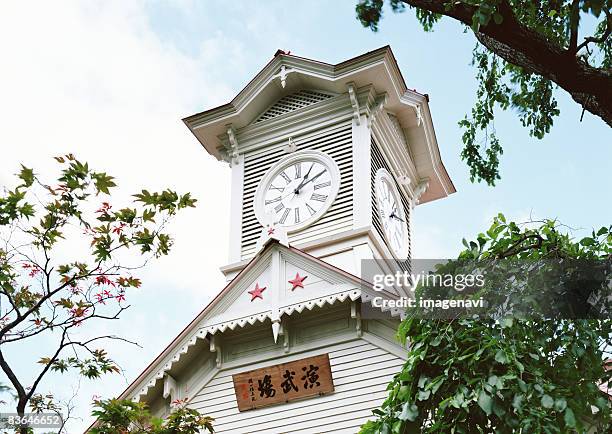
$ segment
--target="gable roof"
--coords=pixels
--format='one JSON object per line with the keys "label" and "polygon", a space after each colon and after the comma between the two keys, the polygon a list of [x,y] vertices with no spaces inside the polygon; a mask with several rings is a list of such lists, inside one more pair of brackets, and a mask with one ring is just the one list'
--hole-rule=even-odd
{"label": "gable roof", "polygon": [[[147,394],[148,389],[155,386],[157,381],[163,379],[166,372],[201,339],[229,329],[248,326],[269,319],[278,321],[283,314],[289,316],[295,313],[347,300],[356,300],[371,301],[373,297],[382,293],[374,291],[371,284],[351,274],[293,247],[285,247],[273,238],[240,272],[183,330],[148,366],[126,389],[121,395],[120,399],[128,399]],[[287,263],[309,272],[319,273],[317,277],[327,279],[328,285],[320,285],[318,290],[301,297],[287,298],[279,303],[254,305],[253,310],[245,309],[244,305],[236,307],[235,303],[237,294],[245,295],[247,289],[251,289],[253,283],[267,267],[275,254],[284,256]],[[400,316],[404,313],[399,309],[387,310],[394,316]],[[388,297],[396,297],[391,293],[383,293]],[[271,287],[268,294],[273,294]],[[329,289],[322,290],[324,286]]]}
{"label": "gable roof", "polygon": [[[394,56],[388,45],[336,64],[331,64],[286,53],[279,49],[273,57],[229,103],[183,118],[183,121],[210,154],[220,160],[218,136],[226,132],[227,125],[232,124],[236,129],[248,124],[269,105],[294,90],[305,88],[319,89],[339,93],[346,93],[346,83],[353,81],[358,85],[378,82],[382,92],[384,87],[394,88],[396,97],[391,103],[395,102],[399,103],[399,98],[407,88]],[[285,79],[281,80],[284,69]],[[383,80],[387,82],[383,87]]]}
{"label": "gable roof", "polygon": [[349,84],[355,89],[372,85],[378,95],[384,95],[384,109],[402,117],[405,125],[417,125],[422,131],[410,140],[413,154],[420,157],[418,168],[420,176],[430,184],[420,200],[420,204],[455,193],[455,188],[442,162],[429,108],[429,96],[407,88],[394,55],[389,45],[380,48],[336,64],[331,64],[286,53],[280,50],[229,103],[183,118],[184,122],[206,150],[218,160],[222,160],[229,133],[240,136],[242,129],[258,122],[265,111],[289,95],[305,90],[341,95],[347,94]]}

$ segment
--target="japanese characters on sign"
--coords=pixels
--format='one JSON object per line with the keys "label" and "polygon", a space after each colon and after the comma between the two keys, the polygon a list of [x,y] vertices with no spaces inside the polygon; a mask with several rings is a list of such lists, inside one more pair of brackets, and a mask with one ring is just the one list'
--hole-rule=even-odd
{"label": "japanese characters on sign", "polygon": [[233,382],[239,410],[243,411],[278,403],[333,392],[334,388],[328,354],[302,359],[297,361],[280,364],[233,375]]}

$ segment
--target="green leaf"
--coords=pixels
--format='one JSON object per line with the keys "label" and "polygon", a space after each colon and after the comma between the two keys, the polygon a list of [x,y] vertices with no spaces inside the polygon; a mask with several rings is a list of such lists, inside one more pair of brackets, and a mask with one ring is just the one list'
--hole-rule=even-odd
{"label": "green leaf", "polygon": [[414,404],[409,403],[411,402],[405,402],[402,406],[402,410],[398,417],[400,420],[405,421],[407,420],[412,422],[415,421],[418,416],[418,407]]}
{"label": "green leaf", "polygon": [[433,394],[437,394],[436,393],[443,383],[446,377],[442,376],[438,376],[434,381],[427,385],[426,389],[431,389],[432,393]]}
{"label": "green leaf", "polygon": [[417,382],[419,388],[424,388],[426,384],[429,380],[429,377],[423,375],[419,378],[418,383]]}
{"label": "green leaf", "polygon": [[518,360],[514,360],[514,363],[517,368],[518,368],[519,372],[523,373],[524,371],[524,365],[520,362]]}
{"label": "green leaf", "polygon": [[503,405],[501,405],[497,402],[499,401],[494,401],[493,406],[493,412],[497,417],[501,418],[506,414],[506,410]]}
{"label": "green leaf", "polygon": [[20,214],[23,216],[27,218],[32,217],[35,215],[35,210],[33,205],[29,203],[24,203],[19,209]]}
{"label": "green leaf", "polygon": [[488,394],[483,390],[481,390],[478,397],[478,404],[483,411],[489,416],[492,412],[493,405],[493,401],[490,395]]}
{"label": "green leaf", "polygon": [[98,192],[101,192],[107,194],[111,194],[109,189],[116,186],[113,180],[114,178],[102,172],[103,173],[92,173],[92,177],[94,181],[95,186]]}
{"label": "green leaf", "polygon": [[512,406],[517,410],[519,410],[521,408],[524,397],[524,395],[520,394],[516,394],[513,399]]}
{"label": "green leaf", "polygon": [[404,385],[402,385],[399,390],[398,393],[397,398],[402,401],[405,401],[408,397],[410,394],[410,389],[408,386]]}
{"label": "green leaf", "polygon": [[556,400],[554,406],[555,410],[560,412],[565,410],[567,406],[567,403],[565,399],[564,398],[560,398]]}
{"label": "green leaf", "polygon": [[147,209],[146,208],[143,212],[143,221],[147,222],[148,221],[154,222],[154,217],[156,213],[155,211]]}
{"label": "green leaf", "polygon": [[604,398],[603,396],[599,396],[596,400],[595,402],[595,406],[599,408],[601,410],[608,410],[609,412],[609,403],[608,399]]}
{"label": "green leaf", "polygon": [[431,393],[431,390],[426,390],[424,391],[419,391],[418,394],[417,399],[420,401],[424,401],[428,399]]}
{"label": "green leaf", "polygon": [[587,246],[591,246],[595,244],[595,240],[594,239],[589,237],[584,237],[580,242],[581,245],[587,247]]}
{"label": "green leaf", "polygon": [[494,386],[498,385],[499,379],[496,375],[491,375],[488,379],[487,381],[489,385]]}
{"label": "green leaf", "polygon": [[570,407],[567,407],[565,410],[564,417],[564,421],[567,427],[572,428],[576,427],[576,421],[574,413]]}
{"label": "green leaf", "polygon": [[472,22],[471,27],[474,33],[476,33],[479,31],[480,25],[479,15],[475,13],[472,17]]}
{"label": "green leaf", "polygon": [[403,422],[404,421],[398,420],[393,424],[392,431],[395,434],[400,434]]}
{"label": "green leaf", "polygon": [[505,353],[502,349],[501,349],[497,351],[495,355],[495,361],[502,364],[506,364],[508,363],[508,359]]}
{"label": "green leaf", "polygon": [[21,165],[21,170],[18,176],[24,182],[23,186],[28,187],[30,187],[33,183],[35,179],[35,178],[33,170],[28,168],[23,165]]}
{"label": "green leaf", "polygon": [[541,399],[541,404],[543,407],[548,409],[553,407],[554,403],[554,401],[552,397],[546,394],[544,394]]}
{"label": "green leaf", "polygon": [[540,384],[536,384],[533,386],[536,391],[541,394],[543,394],[544,390],[542,386]]}

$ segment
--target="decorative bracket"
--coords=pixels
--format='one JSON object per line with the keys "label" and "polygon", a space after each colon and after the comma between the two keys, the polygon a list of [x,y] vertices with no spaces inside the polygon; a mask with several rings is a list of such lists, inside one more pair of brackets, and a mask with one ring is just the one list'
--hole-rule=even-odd
{"label": "decorative bracket", "polygon": [[176,380],[170,375],[166,374],[164,378],[163,389],[163,393],[162,395],[164,399],[170,398],[171,403],[179,398],[178,393],[178,386]]}
{"label": "decorative bracket", "polygon": [[417,205],[419,202],[420,198],[424,192],[428,189],[429,185],[429,180],[426,179],[421,181],[415,189],[414,192],[414,201]]}
{"label": "decorative bracket", "polygon": [[281,325],[280,320],[277,319],[272,322],[272,328],[274,340],[275,343],[277,343],[278,337],[280,333],[281,329]]}
{"label": "decorative bracket", "polygon": [[287,69],[285,65],[281,65],[280,70],[278,73],[272,76],[272,79],[279,78],[281,83],[282,88],[285,88],[287,75],[290,73],[295,72],[293,69],[288,68]]}
{"label": "decorative bracket", "polygon": [[225,147],[227,154],[227,159],[230,165],[238,164],[239,160],[238,146],[238,142],[235,131],[232,125],[227,125],[227,131],[228,143]]}
{"label": "decorative bracket", "polygon": [[288,333],[286,321],[282,319],[275,319],[272,323],[273,336],[276,344],[278,341],[278,337],[281,336],[283,337],[283,348],[286,353],[289,351],[289,333]]}
{"label": "decorative bracket", "polygon": [[417,120],[417,126],[420,126],[422,123],[423,117],[422,119],[421,105],[419,104],[418,103],[415,107],[416,114]]}
{"label": "decorative bracket", "polygon": [[378,115],[383,111],[384,107],[387,103],[388,97],[386,93],[384,93],[383,96],[378,98],[370,107],[370,111],[368,119],[368,126],[370,127],[375,120]]}
{"label": "decorative bracket", "polygon": [[356,321],[356,328],[357,336],[360,337],[362,336],[362,331],[361,310],[361,306],[359,302],[359,300],[355,300],[351,302],[351,318],[355,319]]}
{"label": "decorative bracket", "polygon": [[355,121],[356,125],[360,125],[359,103],[358,102],[356,92],[355,83],[351,82],[347,84],[347,86],[350,100],[352,108],[353,108],[353,117]]}
{"label": "decorative bracket", "polygon": [[222,364],[222,353],[220,345],[215,335],[211,335],[209,339],[209,345],[210,352],[216,353],[216,360],[215,360],[217,369],[220,369]]}

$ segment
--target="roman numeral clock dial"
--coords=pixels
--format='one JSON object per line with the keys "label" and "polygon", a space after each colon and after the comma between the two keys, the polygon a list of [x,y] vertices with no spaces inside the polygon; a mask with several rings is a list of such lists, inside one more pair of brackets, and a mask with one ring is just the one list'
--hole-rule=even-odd
{"label": "roman numeral clock dial", "polygon": [[255,214],[262,225],[273,223],[285,226],[288,232],[294,232],[312,224],[322,216],[332,204],[339,190],[340,178],[338,166],[330,156],[319,151],[307,150],[289,155],[271,167],[261,180],[257,188],[254,202]]}
{"label": "roman numeral clock dial", "polygon": [[407,218],[400,194],[396,186],[395,181],[391,174],[386,169],[382,168],[376,173],[375,187],[378,210],[386,240],[389,247],[394,256],[399,259],[407,259],[409,251],[409,240]]}

